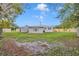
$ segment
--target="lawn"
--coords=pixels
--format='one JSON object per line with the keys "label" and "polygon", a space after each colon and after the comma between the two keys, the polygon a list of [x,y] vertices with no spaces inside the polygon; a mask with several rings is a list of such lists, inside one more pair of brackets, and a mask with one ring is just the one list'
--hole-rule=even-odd
{"label": "lawn", "polygon": [[[16,39],[17,41],[19,41],[19,42],[33,42],[33,41],[36,41],[37,42],[39,40],[47,41],[49,44],[51,43],[53,44],[53,43],[57,43],[60,42],[60,43],[67,43],[68,44],[68,46],[71,45],[71,47],[66,47],[66,46],[63,47],[64,46],[54,47],[54,48],[50,49],[48,51],[47,53],[44,53],[44,54],[38,54],[43,56],[44,55],[44,56],[72,56],[72,55],[75,56],[75,55],[78,56],[79,55],[79,43],[78,42],[79,42],[79,40],[78,41],[75,41],[76,40],[76,36],[75,33],[72,32],[52,32],[52,33],[42,33],[42,34],[29,34],[29,33],[21,33],[21,32],[6,32],[6,33],[3,33],[3,37],[4,37],[4,39],[8,39],[9,37],[10,39]],[[6,54],[5,51],[0,51],[0,55],[12,55],[10,53],[7,52]],[[1,43],[5,40],[0,41],[0,47],[2,47]],[[67,42],[70,41],[71,43]],[[75,42],[73,42],[74,40]],[[61,42],[64,41],[64,42]],[[67,40],[65,41],[65,40]],[[72,43],[74,43],[72,44]],[[77,44],[75,45],[75,44]]]}
{"label": "lawn", "polygon": [[44,40],[50,42],[54,42],[66,40],[73,40],[75,37],[76,36],[75,33],[71,32],[55,32],[49,33],[35,34],[24,33],[18,32],[5,32],[7,33],[3,33],[4,38],[13,38],[17,40],[17,41],[24,42],[31,42],[37,40]]}

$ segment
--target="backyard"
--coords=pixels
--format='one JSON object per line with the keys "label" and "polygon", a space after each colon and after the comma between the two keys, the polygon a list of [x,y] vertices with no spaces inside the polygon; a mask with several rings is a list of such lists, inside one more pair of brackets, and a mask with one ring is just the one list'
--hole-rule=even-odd
{"label": "backyard", "polygon": [[[21,2],[21,4],[13,3],[9,4],[11,3],[4,4],[6,3],[1,3],[0,6],[0,20],[1,18],[0,23],[0,56],[79,56],[79,27],[78,29],[79,25],[79,4],[74,4],[76,3],[71,4],[67,4],[63,3],[59,4],[59,3],[54,4],[48,3],[26,3],[22,4]],[[54,30],[55,28],[55,32]]]}
{"label": "backyard", "polygon": [[[26,47],[30,45],[28,45],[29,42],[31,46],[31,50],[33,47],[34,51],[32,53],[36,50],[37,50],[37,51],[41,49],[42,53],[38,52],[36,52],[36,54],[31,54],[35,56],[36,55],[40,56],[38,55],[46,56],[66,56],[77,55],[75,56],[79,55],[79,45],[78,47],[79,43],[78,44],[79,41],[77,37],[76,39],[76,34],[72,32],[55,32],[49,33],[35,34],[31,33],[33,34],[29,33],[26,33],[16,32],[5,32],[7,33],[3,33],[3,38],[4,39],[0,40],[0,49],[3,45],[5,49],[7,45],[9,47],[8,50],[10,50],[12,48],[14,51],[15,47],[14,48],[15,44],[14,41],[9,41],[12,40],[16,40],[16,41],[24,44],[25,42],[27,44]],[[42,43],[48,42],[46,44],[52,45],[50,47],[49,45],[50,49],[47,50],[48,52],[45,53],[46,50],[43,51],[42,50],[39,46],[39,44],[37,47],[38,41],[40,41]],[[6,49],[0,51],[0,55],[15,55],[17,54],[12,54],[10,51],[10,53],[6,51],[4,50]],[[18,54],[19,53],[20,56],[21,55],[25,53],[19,50]],[[4,41],[6,41],[4,45],[3,44]],[[47,47],[46,45],[43,46]],[[21,50],[23,47],[22,45]],[[29,51],[27,48],[26,52],[28,50]],[[11,42],[13,42],[13,46],[12,43]],[[20,52],[22,53],[20,54],[19,52]],[[26,54],[24,55],[29,55],[27,54]],[[14,47],[11,47],[12,46]]]}
{"label": "backyard", "polygon": [[76,37],[75,33],[71,32],[58,32],[46,33],[36,34],[32,33],[31,34],[29,33],[14,32],[5,32],[7,33],[3,33],[5,39],[6,38],[13,38],[17,40],[17,41],[24,42],[31,42],[37,40],[44,40],[49,42],[50,43],[58,41],[59,43],[59,41],[68,40],[72,40]]}

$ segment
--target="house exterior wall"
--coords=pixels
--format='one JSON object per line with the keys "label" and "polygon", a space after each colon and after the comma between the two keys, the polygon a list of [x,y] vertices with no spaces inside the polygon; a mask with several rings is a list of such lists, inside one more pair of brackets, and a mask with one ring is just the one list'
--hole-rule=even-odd
{"label": "house exterior wall", "polygon": [[45,29],[41,28],[36,28],[36,31],[35,28],[29,28],[28,33],[43,33],[43,30]]}
{"label": "house exterior wall", "polygon": [[53,28],[48,29],[47,27],[45,30],[45,32],[53,32]]}
{"label": "house exterior wall", "polygon": [[20,28],[20,32],[27,32],[27,28]]}
{"label": "house exterior wall", "polygon": [[[24,27],[20,29],[20,32],[24,32],[33,33],[38,33],[49,32],[53,32],[53,29],[50,27],[46,27],[34,26],[29,26],[31,27],[27,26],[29,27]],[[49,30],[49,28],[50,28],[50,29]]]}
{"label": "house exterior wall", "polygon": [[1,30],[3,30],[3,32],[11,32],[11,29],[6,28]]}
{"label": "house exterior wall", "polygon": [[[20,28],[20,32],[24,32],[31,33],[38,33],[49,32],[53,32],[53,31],[52,27],[44,26],[25,26],[27,27],[22,27]],[[49,28],[50,28],[50,29],[49,30]]]}

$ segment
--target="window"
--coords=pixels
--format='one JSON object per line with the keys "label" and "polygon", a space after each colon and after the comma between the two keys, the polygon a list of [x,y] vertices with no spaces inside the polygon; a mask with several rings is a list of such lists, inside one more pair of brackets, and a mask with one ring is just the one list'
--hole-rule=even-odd
{"label": "window", "polygon": [[48,29],[49,30],[51,30],[50,26]]}
{"label": "window", "polygon": [[34,31],[37,31],[37,28],[35,28]]}

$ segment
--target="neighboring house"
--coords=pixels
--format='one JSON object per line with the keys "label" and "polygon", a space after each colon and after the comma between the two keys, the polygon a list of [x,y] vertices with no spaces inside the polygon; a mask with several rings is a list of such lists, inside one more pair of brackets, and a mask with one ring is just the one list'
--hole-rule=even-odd
{"label": "neighboring house", "polygon": [[21,27],[20,31],[22,32],[33,33],[41,33],[48,32],[52,32],[52,30],[53,32],[52,27],[46,26],[28,26],[24,27]]}

